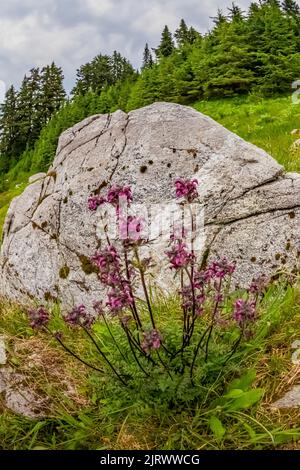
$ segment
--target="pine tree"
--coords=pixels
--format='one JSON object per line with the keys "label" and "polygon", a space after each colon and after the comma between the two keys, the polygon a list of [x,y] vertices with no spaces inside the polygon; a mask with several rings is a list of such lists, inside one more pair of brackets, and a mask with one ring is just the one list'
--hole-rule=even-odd
{"label": "pine tree", "polygon": [[298,4],[293,0],[284,0],[282,4],[282,8],[285,15],[289,24],[289,26],[293,31],[295,35],[297,47],[297,52],[300,52],[300,8]]}
{"label": "pine tree", "polygon": [[27,148],[31,148],[40,133],[41,125],[39,118],[40,98],[40,71],[37,67],[30,70],[29,75],[25,75],[18,95],[17,108],[17,123],[19,132],[20,148],[20,152],[24,151]]}
{"label": "pine tree", "polygon": [[77,71],[76,85],[72,91],[73,96],[83,96],[90,91],[100,95],[103,90],[119,81],[134,78],[135,72],[128,60],[123,57],[117,52],[115,51],[112,56],[99,54],[90,62],[80,67]]}
{"label": "pine tree", "polygon": [[166,25],[162,33],[161,40],[159,47],[155,50],[156,55],[158,58],[167,57],[171,55],[175,48],[173,39],[172,34],[169,30],[168,26]]}
{"label": "pine tree", "polygon": [[289,91],[293,81],[297,80],[300,75],[300,61],[297,42],[299,38],[296,29],[292,28],[289,21],[284,13],[281,9],[280,3],[275,0],[262,1],[259,9],[251,13],[248,23],[249,29],[249,41],[254,49],[253,58],[254,58],[253,69],[257,78],[259,90],[265,94],[271,94]]}
{"label": "pine tree", "polygon": [[184,19],[181,19],[179,27],[175,32],[174,36],[176,40],[178,47],[181,47],[190,42],[190,39],[189,30]]}
{"label": "pine tree", "polygon": [[299,17],[300,19],[300,8],[296,1],[292,0],[284,0],[282,3],[282,8],[283,10],[288,16],[293,17]]}
{"label": "pine tree", "polygon": [[206,98],[217,96],[229,96],[249,92],[254,80],[253,72],[251,68],[252,56],[251,44],[249,44],[248,37],[247,23],[243,18],[233,20],[230,22],[226,20],[223,14],[219,11],[218,17],[214,28],[204,42],[201,56],[198,64],[194,71],[199,81],[203,83],[203,93]]}
{"label": "pine tree", "polygon": [[64,76],[61,68],[56,66],[54,62],[49,66],[44,67],[41,72],[40,83],[40,89],[39,106],[38,113],[40,122],[42,127],[48,122],[55,112],[56,113],[58,111],[65,101],[66,93],[64,89],[63,82]]}
{"label": "pine tree", "polygon": [[7,171],[13,160],[17,155],[19,151],[18,144],[17,110],[17,93],[13,85],[6,92],[4,103],[0,105],[0,126],[1,130],[0,151],[0,172]]}
{"label": "pine tree", "polygon": [[238,7],[235,3],[232,3],[232,7],[227,9],[230,13],[230,15],[229,16],[232,21],[242,21],[244,18],[244,12],[240,9],[242,8]]}
{"label": "pine tree", "polygon": [[134,71],[132,66],[129,61],[116,51],[114,51],[111,59],[111,63],[112,83],[110,84],[114,84],[120,81],[126,80],[134,75]]}
{"label": "pine tree", "polygon": [[191,27],[190,27],[188,31],[188,40],[189,44],[193,45],[197,40],[201,40],[201,35],[195,28]]}
{"label": "pine tree", "polygon": [[146,43],[144,50],[143,56],[143,60],[142,69],[152,68],[153,66],[153,58],[151,52],[149,48],[148,43]]}
{"label": "pine tree", "polygon": [[227,18],[226,17],[223,13],[221,9],[218,9],[217,14],[215,17],[211,17],[216,28],[222,25],[227,22]]}

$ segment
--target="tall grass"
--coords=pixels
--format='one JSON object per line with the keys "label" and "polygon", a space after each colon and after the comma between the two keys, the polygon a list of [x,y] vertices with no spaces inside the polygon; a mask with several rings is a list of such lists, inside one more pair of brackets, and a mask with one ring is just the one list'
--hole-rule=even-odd
{"label": "tall grass", "polygon": [[[0,417],[0,449],[168,449],[190,450],[195,449],[250,449],[299,448],[300,432],[299,425],[300,411],[296,409],[286,412],[274,410],[270,405],[300,379],[299,367],[293,365],[291,359],[291,344],[299,338],[300,318],[300,299],[299,286],[291,287],[282,282],[270,287],[263,301],[258,334],[255,339],[238,351],[221,374],[212,371],[213,380],[203,384],[198,390],[199,400],[193,400],[183,408],[168,406],[158,397],[152,401],[145,399],[147,385],[133,391],[121,385],[111,376],[88,372],[62,351],[56,341],[42,334],[33,337],[24,312],[20,308],[4,303],[0,304],[0,333],[7,336],[9,344],[9,360],[19,372],[26,373],[27,382],[42,395],[46,394],[50,399],[49,410],[45,409],[45,418],[30,420],[14,414],[4,409]],[[56,328],[64,332],[69,345],[88,360],[98,360],[95,352],[88,344],[84,336],[76,330],[70,336],[57,310],[53,321]],[[170,318],[178,307],[176,299],[163,299],[155,305],[156,313],[163,318]],[[238,410],[234,396],[245,390],[244,399],[253,395],[258,388],[264,389],[263,399],[252,406],[244,402]],[[99,321],[95,330],[99,340],[113,350],[114,346],[109,344],[109,337],[104,325]],[[79,399],[70,398],[63,389],[64,378],[69,380],[78,391]],[[57,366],[54,376],[51,358],[56,358]],[[37,361],[32,365],[34,356]],[[43,360],[38,361],[39,354]]]}

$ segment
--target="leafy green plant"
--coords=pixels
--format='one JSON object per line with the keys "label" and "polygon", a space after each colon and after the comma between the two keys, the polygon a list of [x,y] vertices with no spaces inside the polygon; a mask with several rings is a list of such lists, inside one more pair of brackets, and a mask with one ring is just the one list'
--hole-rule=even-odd
{"label": "leafy green plant", "polygon": [[[32,327],[44,330],[53,336],[66,351],[86,366],[100,373],[111,372],[122,386],[138,390],[145,401],[157,400],[170,406],[195,401],[199,393],[198,388],[215,377],[227,365],[243,343],[251,340],[255,334],[255,326],[258,316],[257,308],[265,288],[265,280],[261,278],[253,281],[249,289],[242,292],[232,292],[230,288],[231,278],[236,266],[225,259],[214,260],[206,266],[201,266],[196,257],[194,246],[196,234],[192,233],[190,250],[186,244],[187,233],[174,226],[166,256],[179,284],[178,292],[174,295],[179,301],[180,308],[165,324],[155,312],[153,294],[149,278],[153,261],[142,256],[141,250],[149,241],[143,238],[143,221],[136,216],[124,214],[124,201],[130,207],[133,198],[130,187],[111,187],[105,196],[92,196],[88,202],[89,209],[94,212],[102,205],[109,204],[114,207],[119,230],[118,248],[112,243],[106,230],[106,245],[92,257],[91,261],[97,270],[99,281],[107,289],[107,300],[94,302],[94,312],[90,312],[84,305],[77,306],[63,318],[67,324],[80,329],[100,356],[101,365],[87,361],[66,344],[62,333],[49,328],[50,313],[42,306],[29,312]],[[198,181],[178,179],[175,184],[176,196],[180,201],[179,208],[188,207],[191,220],[191,228],[195,226],[191,204],[198,200]],[[245,406],[258,395],[258,391],[243,392],[238,389],[230,391],[222,398],[235,400],[237,408]],[[213,419],[213,426],[217,429],[217,421]],[[138,295],[139,290],[143,292],[143,299]]]}

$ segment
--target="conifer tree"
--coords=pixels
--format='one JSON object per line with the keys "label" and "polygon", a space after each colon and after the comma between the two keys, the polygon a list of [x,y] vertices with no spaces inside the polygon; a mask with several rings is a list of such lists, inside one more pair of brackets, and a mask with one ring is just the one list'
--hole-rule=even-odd
{"label": "conifer tree", "polygon": [[162,31],[161,41],[158,47],[155,51],[157,57],[160,58],[167,57],[171,55],[175,48],[173,39],[172,34],[169,29],[167,25],[164,28],[163,33]]}
{"label": "conifer tree", "polygon": [[227,8],[230,13],[229,18],[233,21],[242,21],[244,18],[244,13],[239,6],[238,6],[234,3],[233,2],[231,8]]}
{"label": "conifer tree", "polygon": [[211,17],[216,28],[222,25],[227,22],[227,18],[226,17],[223,13],[221,9],[218,9],[217,14],[215,17]]}
{"label": "conifer tree", "polygon": [[300,18],[300,8],[296,1],[292,0],[283,0],[282,4],[282,8],[283,10],[287,15],[288,16],[292,17],[296,17]]}
{"label": "conifer tree", "polygon": [[48,122],[55,112],[56,113],[58,111],[65,101],[66,93],[64,89],[63,82],[64,76],[61,68],[55,65],[54,61],[49,67],[49,65],[43,68],[41,72],[40,83],[40,92],[38,113],[41,124],[43,126]]}
{"label": "conifer tree", "polygon": [[195,43],[196,41],[201,39],[201,35],[195,28],[191,26],[188,31],[188,41],[191,45]]}
{"label": "conifer tree", "polygon": [[80,67],[77,71],[77,77],[76,84],[71,93],[75,96],[83,96],[90,91],[100,95],[103,90],[121,80],[125,80],[134,77],[135,73],[131,63],[115,51],[112,56],[99,54],[90,62]]}
{"label": "conifer tree", "polygon": [[153,59],[152,54],[149,48],[148,43],[146,43],[144,50],[143,56],[143,60],[142,69],[152,68],[153,66]]}
{"label": "conifer tree", "polygon": [[19,134],[19,138],[20,152],[24,151],[27,148],[31,148],[34,142],[40,133],[41,127],[39,112],[40,106],[40,70],[37,68],[33,68],[28,75],[25,75],[18,95],[17,108],[17,122]]}
{"label": "conifer tree", "polygon": [[184,19],[181,19],[179,27],[175,32],[174,36],[176,40],[178,47],[182,47],[185,44],[190,42],[190,37],[189,30]]}
{"label": "conifer tree", "polygon": [[13,85],[7,91],[5,95],[5,100],[0,106],[0,126],[1,130],[0,153],[0,172],[7,171],[13,160],[17,155],[19,151],[18,144],[17,110],[17,93]]}

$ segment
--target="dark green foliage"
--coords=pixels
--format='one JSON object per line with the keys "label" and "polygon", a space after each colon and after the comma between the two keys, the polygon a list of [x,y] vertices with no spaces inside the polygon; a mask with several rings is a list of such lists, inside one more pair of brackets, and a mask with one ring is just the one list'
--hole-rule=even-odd
{"label": "dark green foliage", "polygon": [[90,62],[82,66],[77,72],[77,79],[75,87],[72,92],[74,96],[83,95],[91,91],[95,93],[99,94],[109,86],[116,84],[117,82],[125,80],[132,77],[135,73],[133,68],[129,61],[123,57],[117,52],[115,50],[112,56],[99,54]]}
{"label": "dark green foliage", "polygon": [[184,19],[182,19],[179,27],[175,32],[174,36],[176,40],[179,47],[183,46],[184,44],[189,42],[189,30]]}
{"label": "dark green foliage", "polygon": [[147,68],[152,68],[153,64],[153,58],[151,52],[149,48],[148,43],[146,43],[144,50],[143,59],[142,70],[146,69]]}
{"label": "dark green foliage", "polygon": [[164,28],[163,33],[162,31],[161,41],[158,48],[154,50],[158,59],[165,57],[169,57],[172,53],[173,52],[175,47],[172,35],[167,25]]}
{"label": "dark green foliage", "polygon": [[8,170],[10,162],[17,150],[16,146],[18,134],[17,123],[17,94],[14,87],[12,85],[6,93],[4,103],[1,105],[0,110],[1,116],[0,121],[0,125],[2,132],[1,137],[0,148],[0,152],[3,156],[0,160],[0,173]]}
{"label": "dark green foliage", "polygon": [[63,85],[64,76],[61,68],[52,63],[51,65],[43,68],[41,72],[41,88],[40,93],[41,95],[38,103],[38,107],[40,119],[40,124],[42,127],[48,123],[51,118],[61,107],[65,101],[66,95]]}
{"label": "dark green foliage", "polygon": [[[21,158],[23,152],[26,152],[26,161],[31,152],[44,126],[49,122],[51,118],[61,107],[65,100],[65,92],[63,86],[63,78],[62,70],[53,63],[49,66],[40,69],[36,68],[31,69],[29,74],[24,77],[19,91],[15,91],[14,87],[10,87],[6,94],[6,98],[0,109],[0,126],[1,130],[0,151],[0,173],[8,170],[16,165]],[[22,161],[22,165],[28,167],[30,163]]]}

